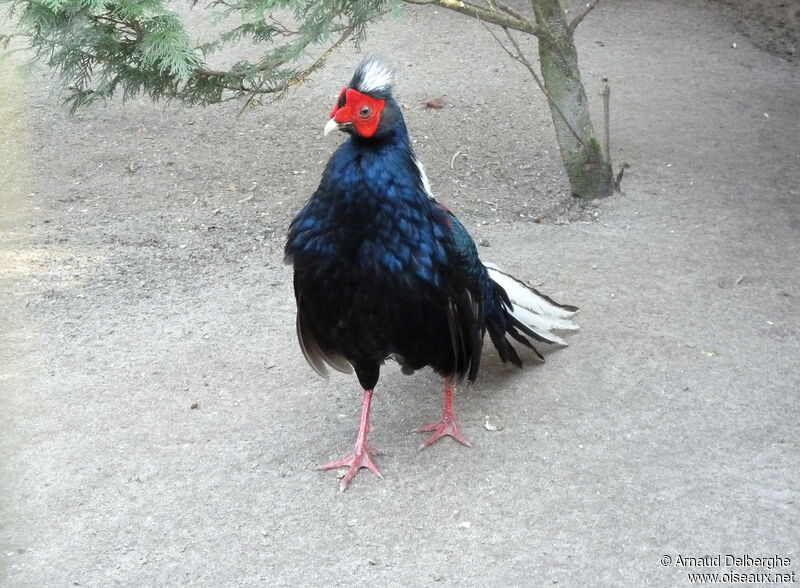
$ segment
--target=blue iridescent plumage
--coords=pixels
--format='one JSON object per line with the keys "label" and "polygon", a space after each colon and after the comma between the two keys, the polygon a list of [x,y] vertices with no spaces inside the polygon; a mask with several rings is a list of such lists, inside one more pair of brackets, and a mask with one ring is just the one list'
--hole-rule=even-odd
{"label": "blue iridescent plumage", "polygon": [[502,360],[522,364],[507,335],[533,349],[527,337],[550,343],[558,341],[548,329],[575,327],[567,320],[577,309],[558,304],[480,260],[474,242],[462,224],[431,196],[426,176],[413,151],[401,111],[391,92],[391,72],[378,62],[367,57],[338,98],[325,132],[336,127],[350,134],[330,158],[318,188],[291,223],[285,248],[286,260],[294,266],[298,337],[306,359],[322,375],[329,366],[342,371],[354,370],[365,392],[361,427],[354,454],[324,467],[351,466],[342,483],[344,487],[360,466],[376,471],[366,441],[368,406],[384,360],[394,357],[408,374],[427,365],[446,378],[445,410],[441,421],[435,423],[428,443],[448,434],[465,444],[452,415],[452,383],[465,377],[473,382],[478,373],[484,334],[488,333]]}
{"label": "blue iridescent plumage", "polygon": [[[393,128],[379,139],[365,140],[354,135],[347,139],[331,157],[318,189],[292,223],[286,245],[286,256],[294,264],[300,314],[308,315],[306,336],[320,347],[326,357],[338,356],[374,375],[382,360],[392,355],[413,370],[431,364],[438,371],[463,376],[470,365],[477,365],[478,357],[467,351],[465,357],[454,358],[446,308],[450,299],[461,300],[470,295],[478,308],[460,308],[464,328],[473,331],[462,334],[465,339],[472,339],[471,347],[478,347],[482,334],[482,300],[490,283],[470,237],[453,216],[426,194],[397,103],[389,97],[384,111],[396,111]],[[421,339],[441,348],[426,350],[430,360],[420,355]],[[362,384],[375,385],[367,376]]]}

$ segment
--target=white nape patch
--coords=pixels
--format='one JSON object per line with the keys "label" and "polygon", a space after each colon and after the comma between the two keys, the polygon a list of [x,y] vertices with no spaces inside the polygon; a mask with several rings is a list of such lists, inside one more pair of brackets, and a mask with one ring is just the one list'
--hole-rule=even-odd
{"label": "white nape patch", "polygon": [[417,167],[419,171],[422,184],[424,190],[429,199],[436,202],[436,199],[432,192],[430,184],[422,163],[414,156],[413,160]]}
{"label": "white nape patch", "polygon": [[361,79],[358,85],[358,90],[363,93],[369,93],[381,90],[387,90],[392,86],[394,79],[394,71],[376,57],[367,57],[359,67],[361,75]]}

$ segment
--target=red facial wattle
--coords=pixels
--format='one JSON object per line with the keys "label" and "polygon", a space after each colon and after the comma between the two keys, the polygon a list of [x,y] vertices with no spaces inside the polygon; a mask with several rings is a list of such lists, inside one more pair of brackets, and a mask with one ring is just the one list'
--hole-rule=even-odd
{"label": "red facial wattle", "polygon": [[335,114],[340,107],[343,106],[344,102],[345,95],[347,88],[343,88],[338,95],[335,103],[331,109],[329,116],[330,118],[334,118]]}
{"label": "red facial wattle", "polygon": [[331,110],[330,116],[340,124],[348,123],[352,124],[357,134],[368,139],[374,134],[380,121],[380,116],[385,104],[385,100],[372,97],[351,88],[342,88],[336,103]]}

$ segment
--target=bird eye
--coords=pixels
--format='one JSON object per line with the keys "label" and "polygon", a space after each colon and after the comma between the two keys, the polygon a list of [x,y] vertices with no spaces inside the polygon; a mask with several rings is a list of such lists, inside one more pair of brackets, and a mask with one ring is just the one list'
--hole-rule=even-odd
{"label": "bird eye", "polygon": [[360,116],[365,118],[369,116],[370,115],[372,110],[370,106],[367,105],[363,105],[365,106],[362,106],[359,112]]}

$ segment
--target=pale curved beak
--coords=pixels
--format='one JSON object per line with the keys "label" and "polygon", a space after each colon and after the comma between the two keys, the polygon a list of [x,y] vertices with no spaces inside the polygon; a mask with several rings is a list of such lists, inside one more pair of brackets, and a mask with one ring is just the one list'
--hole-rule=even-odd
{"label": "pale curved beak", "polygon": [[327,123],[324,128],[323,134],[326,136],[332,131],[340,128],[340,124],[334,119],[336,118],[331,118]]}

